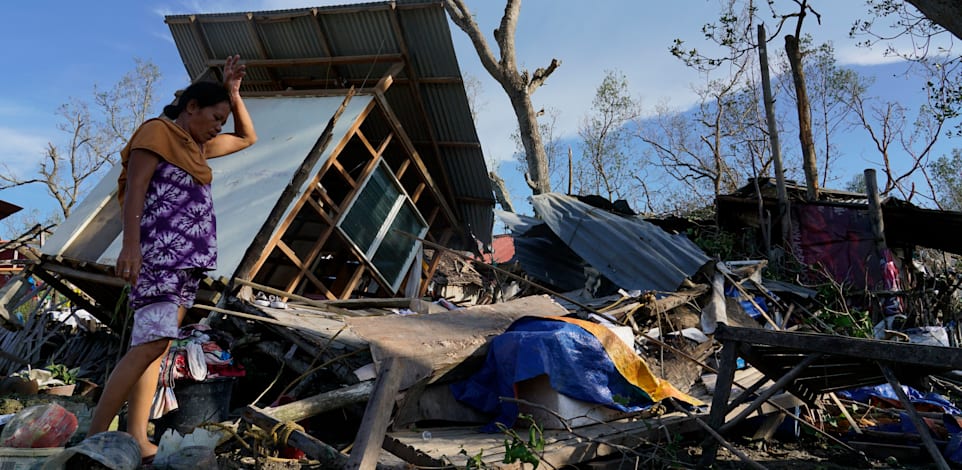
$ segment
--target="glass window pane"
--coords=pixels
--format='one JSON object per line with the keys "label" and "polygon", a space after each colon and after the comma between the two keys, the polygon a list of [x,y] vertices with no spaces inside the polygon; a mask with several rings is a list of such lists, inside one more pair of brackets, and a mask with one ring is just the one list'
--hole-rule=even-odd
{"label": "glass window pane", "polygon": [[385,279],[394,286],[403,274],[414,249],[416,241],[409,236],[399,234],[395,230],[422,237],[426,227],[417,215],[410,201],[405,201],[381,244],[373,257],[372,262]]}
{"label": "glass window pane", "polygon": [[367,253],[375,241],[377,235],[387,219],[391,210],[401,193],[392,182],[392,178],[382,166],[378,166],[340,224],[341,228],[347,235],[363,252]]}

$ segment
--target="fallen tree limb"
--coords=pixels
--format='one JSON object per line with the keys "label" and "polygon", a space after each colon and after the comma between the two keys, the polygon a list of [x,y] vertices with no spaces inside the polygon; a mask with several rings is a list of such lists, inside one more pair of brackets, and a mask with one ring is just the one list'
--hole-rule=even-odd
{"label": "fallen tree limb", "polygon": [[349,405],[368,401],[374,389],[374,382],[369,380],[364,382],[334,390],[272,408],[263,409],[262,412],[280,421],[297,421],[330,411],[342,408]]}

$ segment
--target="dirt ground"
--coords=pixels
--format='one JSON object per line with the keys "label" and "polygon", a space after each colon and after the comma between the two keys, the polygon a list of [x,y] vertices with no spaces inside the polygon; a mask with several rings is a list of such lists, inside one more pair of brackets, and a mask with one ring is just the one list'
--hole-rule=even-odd
{"label": "dirt ground", "polygon": [[[834,470],[858,468],[863,469],[899,469],[918,470],[936,468],[924,450],[912,457],[903,457],[901,461],[894,457],[871,457],[855,454],[841,447],[827,445],[814,439],[803,439],[798,442],[773,441],[752,443],[733,441],[733,445],[753,461],[770,470]],[[693,441],[685,441],[671,448],[637,449],[635,454],[618,456],[610,459],[566,467],[565,470],[607,470],[672,469],[695,468],[703,454],[700,444]],[[231,450],[219,452],[218,461],[222,470],[260,469],[269,470],[322,470],[321,466],[314,462],[262,457],[255,459],[248,453]],[[752,467],[724,447],[719,447],[713,469],[743,469]],[[411,469],[416,468],[394,459],[386,467],[400,469]]]}

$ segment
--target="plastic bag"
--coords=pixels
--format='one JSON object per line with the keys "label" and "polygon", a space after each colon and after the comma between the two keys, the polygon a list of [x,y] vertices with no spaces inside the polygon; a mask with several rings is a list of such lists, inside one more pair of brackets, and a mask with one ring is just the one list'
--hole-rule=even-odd
{"label": "plastic bag", "polygon": [[[139,444],[132,436],[124,432],[116,431],[108,431],[89,436],[77,445],[66,449],[46,461],[43,466],[42,470],[61,470],[65,468],[78,468],[75,456],[82,455],[95,462],[99,463],[101,467],[113,470],[135,470],[141,467],[141,452]],[[196,470],[207,468],[218,468],[214,467],[195,467]],[[91,468],[91,466],[81,468]]]}
{"label": "plastic bag", "polygon": [[0,435],[0,445],[7,447],[22,448],[40,448],[61,447],[66,443],[78,428],[78,421],[75,415],[57,403],[47,403],[26,408],[18,413],[15,417],[8,422]]}

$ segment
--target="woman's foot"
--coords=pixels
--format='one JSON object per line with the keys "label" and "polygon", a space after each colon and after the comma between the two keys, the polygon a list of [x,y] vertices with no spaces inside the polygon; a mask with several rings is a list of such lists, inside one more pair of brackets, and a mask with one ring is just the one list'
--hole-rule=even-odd
{"label": "woman's foot", "polygon": [[141,449],[142,463],[145,464],[152,462],[158,451],[158,446],[152,443],[149,442],[141,444]]}

